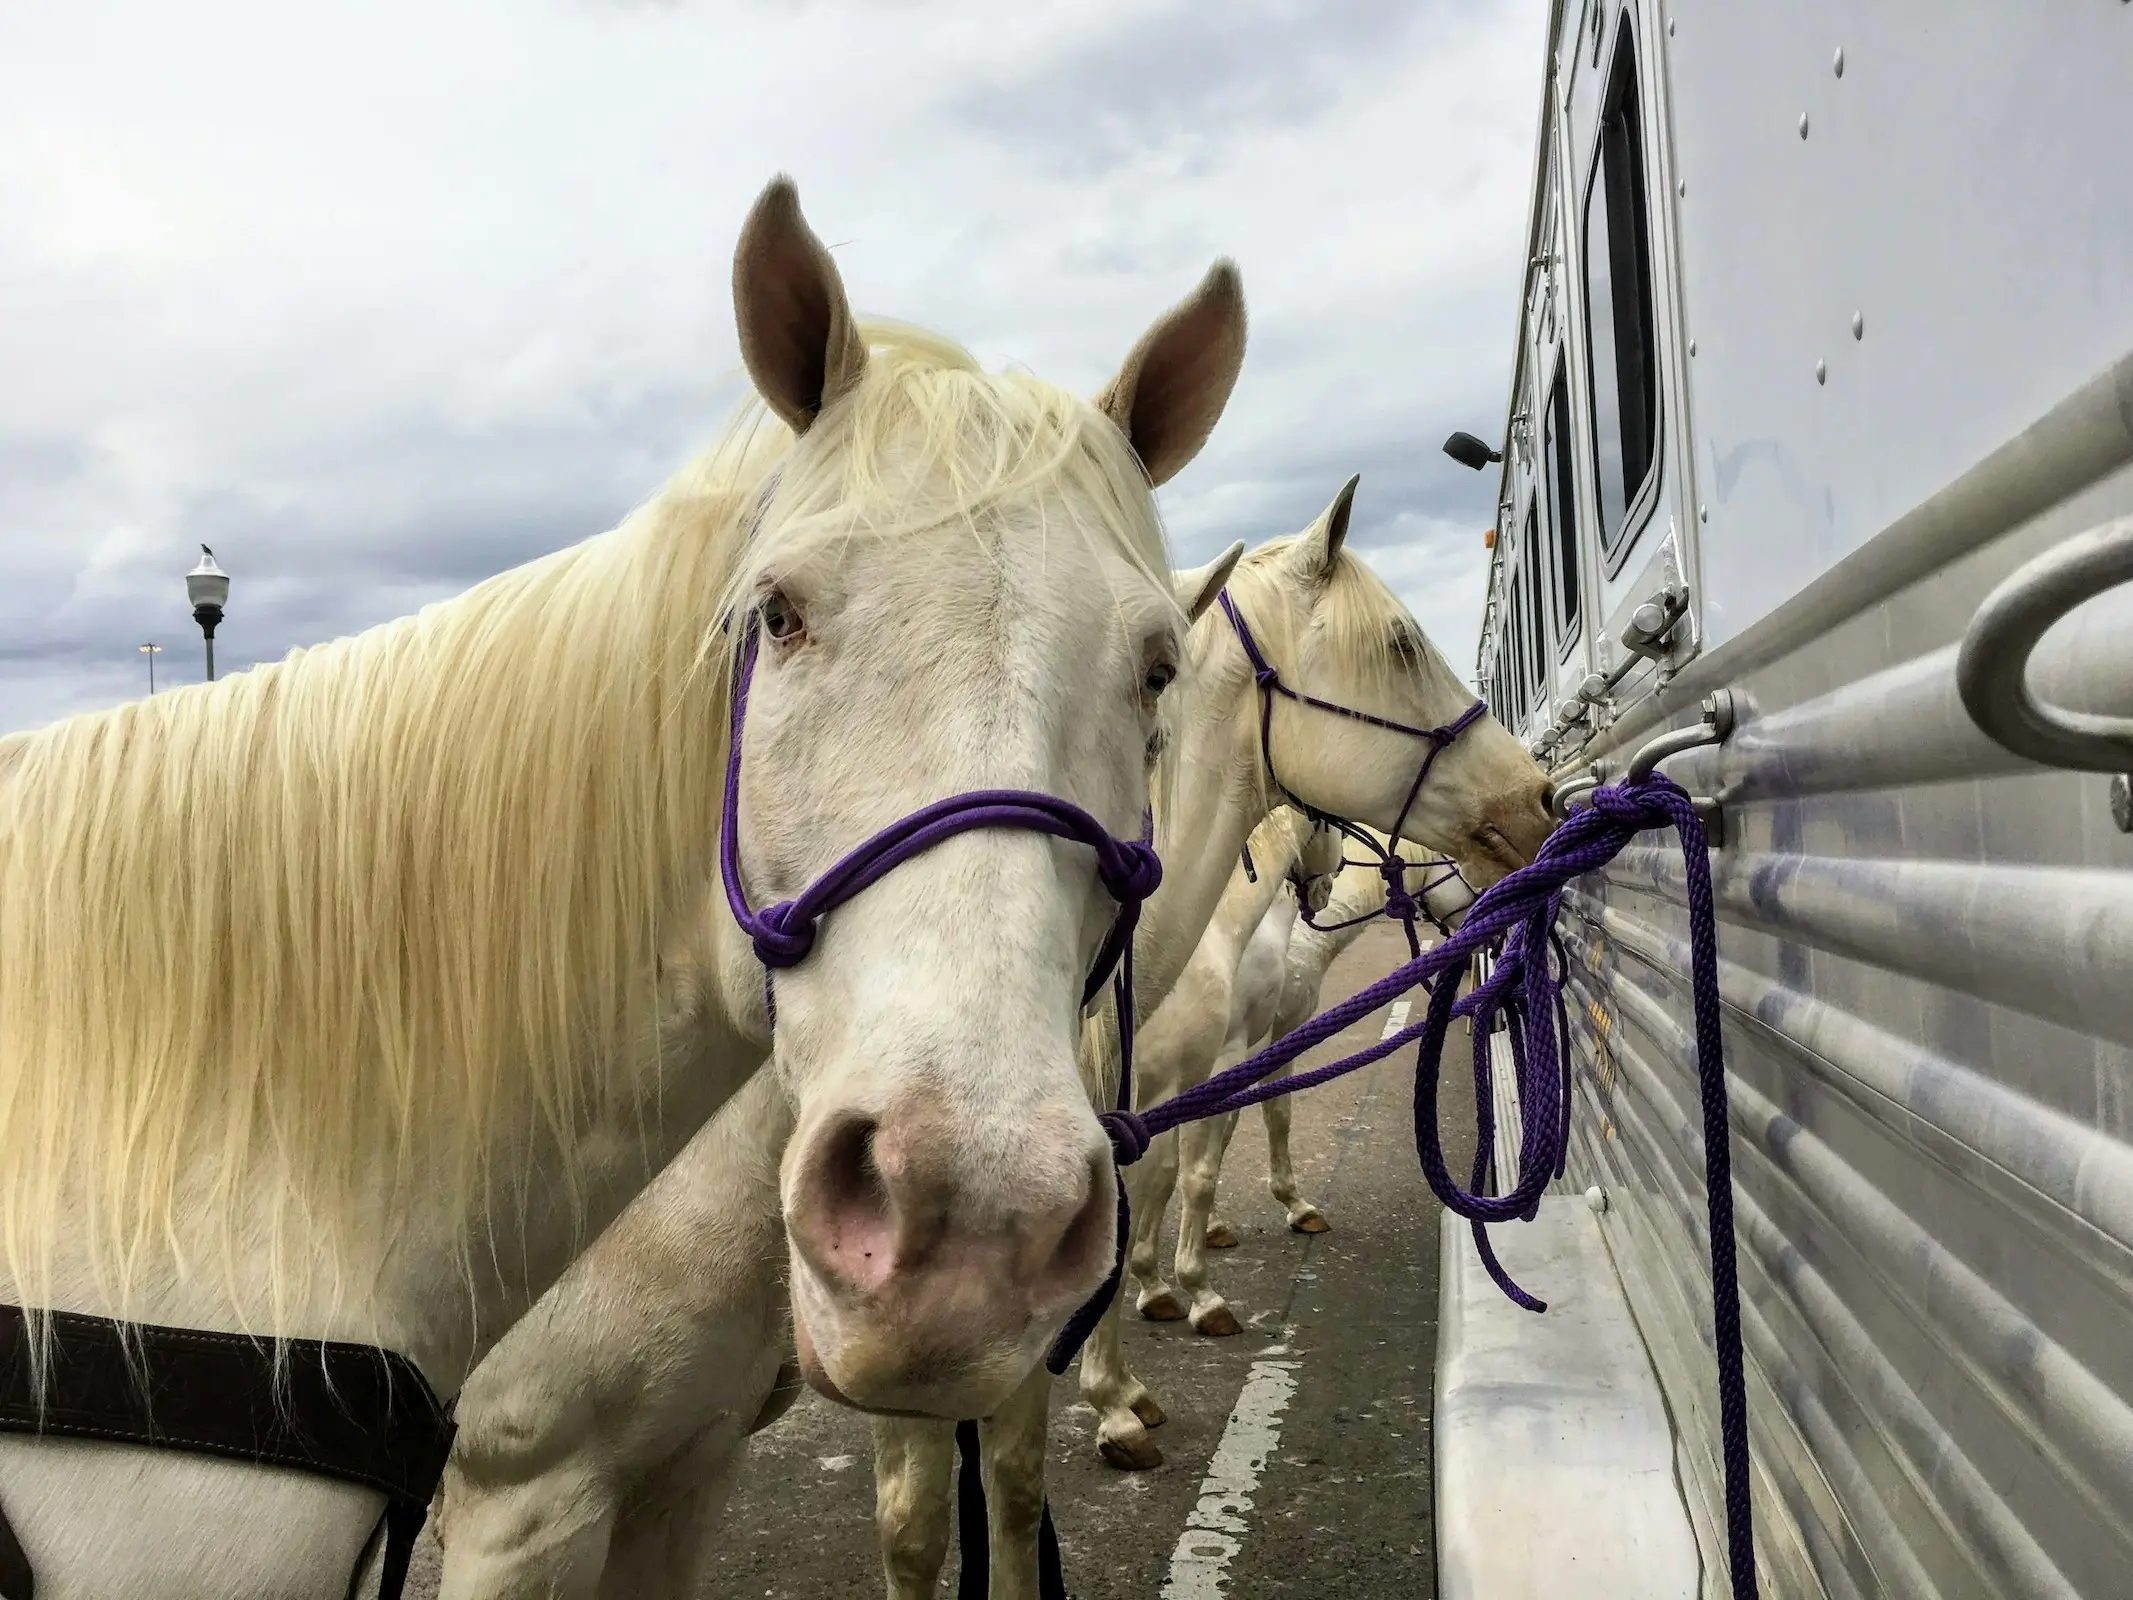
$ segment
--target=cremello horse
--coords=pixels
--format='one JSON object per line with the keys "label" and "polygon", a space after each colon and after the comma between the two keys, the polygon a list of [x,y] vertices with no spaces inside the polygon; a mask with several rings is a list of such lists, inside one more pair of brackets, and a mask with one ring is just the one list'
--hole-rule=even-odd
{"label": "cremello horse", "polygon": [[[659,1592],[632,1573],[692,1571],[690,1547],[730,1478],[731,1455],[690,1441],[734,1440],[733,1427],[774,1398],[775,1361],[714,1359],[773,1320],[748,1270],[751,1229],[772,1229],[767,1188],[716,1174],[717,1190],[687,1195],[678,1168],[584,1261],[548,1314],[517,1329],[470,1387],[442,1507],[449,1597],[520,1592],[494,1573],[573,1570],[557,1594],[591,1593],[612,1537],[640,1529],[650,1557],[615,1551],[607,1593]],[[1167,874],[1137,942],[1137,987],[1157,997],[1173,983],[1213,911],[1238,852],[1278,801],[1262,762],[1254,679],[1225,622],[1209,615],[1191,633],[1192,670],[1170,697],[1177,791],[1159,795]],[[1307,533],[1260,550],[1236,585],[1251,613],[1306,690],[1406,718],[1448,720],[1466,705],[1456,679],[1383,586],[1343,548],[1352,482]],[[1483,722],[1445,754],[1418,804],[1413,821],[1485,883],[1525,858],[1547,831],[1543,776],[1499,727]],[[952,1430],[921,1422],[877,1422],[878,1517],[891,1593],[931,1594],[948,1547]],[[1288,712],[1275,718],[1273,751],[1285,781],[1324,803],[1388,821],[1403,799],[1420,754],[1396,736],[1337,723],[1292,725]],[[997,1594],[1035,1594],[1035,1523],[1042,1504],[1043,1387],[1036,1384],[984,1424]],[[1230,576],[1235,551],[1179,584],[1201,602]],[[639,1247],[667,1252],[671,1273],[637,1271],[619,1258]],[[1084,1050],[1101,1073],[1102,1042],[1090,1033]],[[688,1237],[699,1237],[698,1270],[686,1269]],[[1133,1381],[1115,1361],[1120,1392]],[[690,1592],[677,1576],[664,1592]]]}
{"label": "cremello horse", "polygon": [[[1159,695],[1181,659],[1184,630],[1149,489],[1195,453],[1221,410],[1242,354],[1242,295],[1226,264],[1144,339],[1094,406],[1024,375],[988,376],[932,337],[862,338],[833,265],[781,179],[756,202],[735,252],[735,310],[748,373],[779,421],[702,458],[616,529],[402,621],[253,672],[63,723],[7,746],[0,786],[0,1248],[7,1300],[190,1328],[255,1330],[295,1341],[335,1337],[403,1351],[446,1396],[571,1258],[755,1070],[771,1046],[764,973],[720,899],[717,853],[736,617],[763,630],[739,786],[739,869],[758,905],[792,893],[873,830],[946,793],[1007,785],[1049,791],[1130,836],[1144,811]],[[1083,980],[1115,913],[1085,848],[1025,832],[966,831],[888,875],[828,921],[811,956],[777,978],[776,1070],[796,1120],[781,1174],[801,1355],[812,1381],[858,1401],[970,1416],[1011,1398],[1058,1323],[1109,1271],[1114,1223],[1109,1153],[1075,1066]],[[381,1514],[379,1493],[302,1474],[173,1451],[12,1435],[0,1439],[0,1497],[50,1599],[341,1596]],[[863,1264],[840,1247],[856,1237],[884,1246]]]}
{"label": "cremello horse", "polygon": [[[1419,740],[1383,727],[1277,701],[1262,745],[1260,691],[1251,661],[1226,617],[1211,613],[1195,624],[1188,642],[1191,670],[1177,706],[1176,782],[1157,809],[1157,842],[1166,868],[1162,887],[1145,907],[1135,945],[1137,1011],[1145,1024],[1175,985],[1214,912],[1248,837],[1287,792],[1315,808],[1387,832],[1414,791],[1404,833],[1428,849],[1453,858],[1477,889],[1530,860],[1550,829],[1546,776],[1502,725],[1485,716],[1442,751],[1418,793],[1412,786],[1425,753]],[[1240,562],[1228,586],[1267,658],[1298,692],[1412,726],[1443,727],[1466,711],[1473,698],[1400,602],[1344,545],[1355,484],[1352,479],[1306,532],[1267,543]],[[951,1513],[952,1439],[941,1428],[886,1420],[876,1424],[878,1506],[889,1592],[896,1597],[933,1595],[945,1554]],[[1049,1374],[1040,1369],[985,1425],[993,1594],[1006,1600],[1035,1596]],[[1162,1454],[1148,1431],[1163,1420],[1162,1408],[1124,1363],[1116,1299],[1082,1353],[1081,1390],[1099,1414],[1099,1451],[1110,1464],[1133,1469],[1158,1465]],[[1101,1012],[1084,1034],[1083,1077],[1098,1087],[1116,1083],[1116,1029]],[[1145,1160],[1126,1171],[1136,1207],[1145,1182]]]}
{"label": "cremello horse", "polygon": [[[1301,917],[1293,897],[1278,898],[1260,921],[1235,968],[1224,1040],[1206,1073],[1219,1073],[1265,1045],[1277,1041],[1315,1014],[1327,969],[1386,906],[1386,880],[1374,862],[1352,862],[1337,875],[1317,927]],[[1225,1300],[1209,1286],[1204,1251],[1236,1246],[1237,1231],[1214,1216],[1219,1176],[1238,1119],[1232,1115],[1187,1125],[1181,1144],[1181,1212],[1174,1264],[1194,1328],[1211,1334],[1242,1331]],[[1292,1101],[1281,1095],[1261,1102],[1268,1143],[1268,1189],[1294,1232],[1321,1233],[1331,1226],[1321,1208],[1302,1197],[1295,1180],[1290,1140]],[[1137,1304],[1143,1315],[1165,1321],[1184,1309],[1155,1272],[1159,1215],[1145,1221],[1136,1215],[1133,1266],[1141,1285]],[[1425,872],[1434,859],[1404,841],[1397,852],[1419,870],[1412,882],[1424,909],[1440,923],[1454,925],[1474,897],[1455,872],[1432,879]],[[1166,1005],[1181,999],[1183,984]]]}

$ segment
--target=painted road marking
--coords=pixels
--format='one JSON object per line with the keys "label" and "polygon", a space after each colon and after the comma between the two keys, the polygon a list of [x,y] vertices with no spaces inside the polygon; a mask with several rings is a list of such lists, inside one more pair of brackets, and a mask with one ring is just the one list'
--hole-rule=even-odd
{"label": "painted road marking", "polygon": [[[1295,1391],[1296,1361],[1263,1359],[1253,1362],[1200,1487],[1200,1497],[1173,1552],[1161,1600],[1221,1600],[1230,1562],[1241,1552],[1246,1520],[1264,1466],[1278,1444],[1282,1418]],[[1286,1346],[1273,1346],[1268,1353],[1286,1353]]]}
{"label": "painted road marking", "polygon": [[1407,1025],[1411,1010],[1411,1001],[1403,999],[1393,1003],[1381,1035],[1381,1041],[1391,1038]]}

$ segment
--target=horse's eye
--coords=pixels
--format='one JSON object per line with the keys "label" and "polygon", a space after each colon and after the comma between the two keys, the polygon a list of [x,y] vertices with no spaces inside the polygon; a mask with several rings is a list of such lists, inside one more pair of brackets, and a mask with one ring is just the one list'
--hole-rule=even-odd
{"label": "horse's eye", "polygon": [[1157,663],[1148,669],[1144,678],[1144,689],[1151,697],[1160,696],[1176,678],[1176,667],[1166,663]]}
{"label": "horse's eye", "polygon": [[774,590],[761,601],[759,611],[765,631],[774,639],[783,641],[796,638],[804,632],[804,622],[797,608],[779,591]]}

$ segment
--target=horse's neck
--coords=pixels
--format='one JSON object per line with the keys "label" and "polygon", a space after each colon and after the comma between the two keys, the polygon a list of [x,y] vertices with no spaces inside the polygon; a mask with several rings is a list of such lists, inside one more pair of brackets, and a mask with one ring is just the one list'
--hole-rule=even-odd
{"label": "horse's neck", "polygon": [[1245,966],[1264,971],[1269,982],[1278,990],[1286,964],[1287,951],[1294,931],[1299,926],[1298,907],[1293,895],[1281,895],[1269,907],[1253,935],[1240,968]]}
{"label": "horse's neck", "polygon": [[1371,914],[1381,909],[1385,899],[1383,881],[1374,868],[1350,866],[1341,873],[1321,917],[1326,925],[1318,928],[1297,919],[1290,935],[1288,966],[1300,978],[1310,983],[1315,991],[1333,960],[1362,934]]}
{"label": "horse's neck", "polygon": [[[752,998],[761,976],[720,903],[662,960],[671,997],[637,1101],[581,1134],[567,1160],[551,1145],[514,1156],[515,1171],[499,1172],[498,1199],[484,1216],[466,1219],[462,1232],[490,1268],[472,1284],[472,1317],[458,1328],[439,1327],[430,1337],[446,1345],[470,1326],[479,1332],[463,1356],[451,1348],[441,1371],[461,1375],[545,1292],[570,1263],[679,1152],[766,1060],[769,1048],[749,1007],[733,1004],[736,974]],[[438,1304],[452,1303],[456,1279],[428,1290]],[[575,1204],[564,1208],[549,1197],[574,1194]],[[439,1219],[448,1235],[458,1219]],[[466,1303],[467,1289],[458,1287],[458,1304]]]}
{"label": "horse's neck", "polygon": [[[308,1276],[285,1284],[277,1302],[247,1299],[233,1306],[220,1274],[188,1273],[174,1264],[144,1283],[133,1314],[147,1322],[213,1329],[241,1328],[386,1345],[412,1359],[442,1395],[450,1396],[487,1350],[758,1067],[767,1053],[759,1022],[729,1000],[734,985],[718,977],[729,942],[745,946],[720,907],[664,961],[671,1003],[637,1077],[634,1099],[580,1132],[566,1157],[554,1139],[498,1141],[489,1164],[485,1193],[466,1212],[440,1206],[403,1217],[376,1285],[351,1291],[332,1248],[321,1248]],[[106,1311],[104,1296],[86,1270],[65,1272],[55,1304],[72,1309]],[[278,1197],[261,1193],[253,1211],[268,1216]],[[181,1216],[193,1211],[182,1195],[202,1177],[181,1178]],[[409,1181],[417,1194],[426,1192],[419,1165]]]}
{"label": "horse's neck", "polygon": [[1142,914],[1135,946],[1137,1012],[1147,1018],[1173,987],[1221,911],[1234,919],[1226,935],[1239,953],[1294,861],[1300,837],[1289,844],[1286,861],[1255,862],[1258,884],[1246,882],[1237,867],[1246,843],[1271,809],[1258,740],[1257,689],[1240,654],[1231,647],[1205,665],[1200,704],[1184,715],[1175,787],[1157,834],[1164,870],[1162,885]]}
{"label": "horse's neck", "polygon": [[1299,856],[1309,825],[1298,817],[1290,827],[1285,817],[1278,817],[1254,834],[1266,848],[1257,854],[1254,876],[1235,870],[1201,937],[1199,949],[1204,958],[1227,970],[1234,970],[1267,921],[1280,915],[1282,906],[1295,904],[1283,891],[1289,873]]}

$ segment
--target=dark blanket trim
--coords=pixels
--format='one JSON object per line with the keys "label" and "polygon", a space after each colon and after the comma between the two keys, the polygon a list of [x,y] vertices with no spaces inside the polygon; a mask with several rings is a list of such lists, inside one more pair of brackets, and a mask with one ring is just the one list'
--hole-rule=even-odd
{"label": "dark blanket trim", "polygon": [[[0,1304],[0,1432],[92,1440],[204,1454],[309,1473],[366,1487],[386,1495],[379,1595],[385,1600],[401,1596],[414,1545],[445,1468],[456,1429],[451,1414],[413,1362],[392,1350],[335,1341],[289,1340],[118,1321],[66,1312],[43,1313],[49,1323],[43,1389],[33,1381],[30,1317],[21,1307]],[[0,1600],[34,1600],[34,1575],[13,1529],[0,1510]],[[351,1593],[379,1540],[375,1532],[358,1558]]]}
{"label": "dark blanket trim", "polygon": [[450,1414],[415,1364],[394,1351],[334,1341],[293,1340],[277,1342],[245,1335],[129,1323],[52,1311],[43,1393],[32,1384],[29,1317],[20,1307],[0,1304],[0,1431],[100,1440],[195,1452],[298,1470],[365,1486],[396,1500],[427,1506],[441,1479],[455,1431]]}

